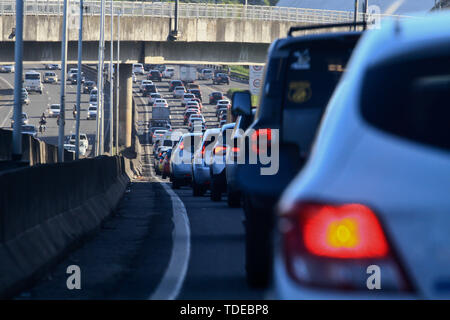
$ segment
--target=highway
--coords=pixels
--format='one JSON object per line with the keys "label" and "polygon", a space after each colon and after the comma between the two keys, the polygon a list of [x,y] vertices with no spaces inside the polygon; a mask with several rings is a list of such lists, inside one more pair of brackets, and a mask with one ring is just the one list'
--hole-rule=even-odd
{"label": "highway", "polygon": [[[38,130],[40,117],[44,112],[48,117],[48,107],[52,104],[60,104],[60,70],[52,70],[58,75],[58,84],[53,84],[43,83],[44,90],[42,95],[34,92],[29,92],[30,104],[23,104],[23,110],[28,116],[29,120],[29,124],[34,125]],[[14,73],[0,73],[0,128],[11,128],[11,120],[13,112],[13,97]],[[89,104],[89,94],[81,94],[81,110],[80,133],[87,134],[89,141],[89,147],[85,156],[90,156],[95,140],[96,124],[96,120],[86,120],[86,115]],[[65,133],[66,137],[71,134],[75,134],[75,120],[72,113],[73,107],[76,102],[76,92],[77,86],[67,82],[66,87],[66,120]],[[38,138],[48,143],[56,145],[58,142],[58,127],[56,122],[56,118],[47,118],[46,131],[42,134],[38,132]],[[44,65],[24,65],[24,73],[31,70],[38,71],[43,76],[46,70]],[[95,81],[97,79],[88,79]]]}
{"label": "highway", "polygon": [[[135,102],[139,116],[140,130],[140,140],[143,147],[142,159],[144,166],[144,175],[132,181],[116,212],[105,222],[97,233],[89,238],[77,249],[53,268],[32,288],[18,295],[15,299],[260,299],[265,297],[265,292],[248,288],[245,279],[244,252],[244,230],[242,209],[233,209],[228,207],[225,201],[216,203],[210,201],[208,192],[204,197],[193,197],[191,188],[185,187],[175,191],[171,189],[169,180],[163,181],[155,175],[151,165],[152,151],[148,141],[146,124],[151,117],[151,108],[147,103],[147,98],[142,97],[138,90],[139,81],[144,77],[138,77],[138,81],[133,87]],[[231,80],[230,85],[213,85],[209,81],[199,81],[204,104],[203,113],[207,121],[207,127],[218,126],[214,106],[207,104],[208,94],[214,91],[226,92],[230,88],[247,89],[249,85]],[[179,99],[172,99],[172,95],[168,92],[168,82],[164,79],[161,83],[156,82],[159,92],[168,100],[173,128],[182,128],[182,110]],[[82,290],[68,291],[65,284],[67,278],[66,267],[72,264],[79,265],[82,271]]]}

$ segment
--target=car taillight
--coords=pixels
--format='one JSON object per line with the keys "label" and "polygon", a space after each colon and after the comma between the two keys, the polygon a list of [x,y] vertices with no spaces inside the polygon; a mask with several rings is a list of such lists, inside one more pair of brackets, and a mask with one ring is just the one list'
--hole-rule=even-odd
{"label": "car taillight", "polygon": [[[253,132],[253,133],[250,138],[251,138],[251,150],[257,154],[263,153],[264,151],[267,155],[270,150],[271,146],[272,134],[271,129],[258,129]],[[265,145],[260,143],[262,142],[265,141]]]}
{"label": "car taillight", "polygon": [[368,277],[367,268],[371,265],[380,266],[382,290],[398,291],[402,290],[411,291],[411,286],[387,239],[381,223],[373,211],[365,205],[353,203],[336,205],[315,203],[302,203],[296,205],[287,212],[283,212],[279,227],[282,238],[287,270],[293,279],[303,285],[343,289],[368,290],[366,282]]}
{"label": "car taillight", "polygon": [[182,150],[184,149],[184,142],[182,141],[179,146],[179,149]]}
{"label": "car taillight", "polygon": [[225,146],[216,146],[213,151],[214,154],[217,155],[225,155],[227,147]]}

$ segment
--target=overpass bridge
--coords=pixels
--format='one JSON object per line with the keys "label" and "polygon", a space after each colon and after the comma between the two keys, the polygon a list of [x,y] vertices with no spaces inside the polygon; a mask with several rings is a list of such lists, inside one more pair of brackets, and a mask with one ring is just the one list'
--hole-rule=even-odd
{"label": "overpass bridge", "polygon": [[[166,2],[149,3],[145,2],[129,2],[121,1],[114,3],[113,13],[116,18],[113,40],[117,40],[117,17],[120,12],[121,62],[126,63],[142,62],[147,63],[255,64],[264,64],[269,44],[279,37],[284,37],[291,26],[324,23],[351,22],[354,18],[353,12],[264,6],[223,5],[205,4],[179,4],[179,36],[177,41],[166,41],[170,31],[171,20],[174,15],[174,4]],[[62,20],[63,2],[51,0],[25,1],[24,38],[24,62],[33,63],[37,62],[48,63],[60,61],[60,44],[62,36]],[[83,31],[83,63],[96,63],[98,54],[98,40],[100,36],[100,1],[84,1],[85,7]],[[0,63],[10,63],[14,61],[14,40],[8,39],[15,24],[15,2],[10,0],[0,1]],[[77,62],[78,16],[79,1],[70,1],[69,9],[68,32],[69,45],[68,52],[68,63]],[[107,3],[106,8],[106,26],[110,25],[111,11]],[[110,27],[105,27],[105,40],[111,40]],[[105,50],[106,59],[109,59],[109,50]]]}

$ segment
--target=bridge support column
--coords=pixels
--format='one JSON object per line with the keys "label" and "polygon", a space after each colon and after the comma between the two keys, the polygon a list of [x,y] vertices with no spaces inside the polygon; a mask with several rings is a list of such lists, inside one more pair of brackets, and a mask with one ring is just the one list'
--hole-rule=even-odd
{"label": "bridge support column", "polygon": [[132,64],[120,64],[119,71],[119,146],[129,147],[131,146],[132,124]]}

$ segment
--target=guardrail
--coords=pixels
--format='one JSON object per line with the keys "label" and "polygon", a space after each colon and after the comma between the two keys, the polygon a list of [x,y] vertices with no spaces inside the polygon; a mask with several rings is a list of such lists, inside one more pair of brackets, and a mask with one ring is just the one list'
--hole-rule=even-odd
{"label": "guardrail", "polygon": [[[269,6],[239,5],[196,3],[183,3],[179,5],[179,18],[210,18],[214,19],[218,18],[252,20],[296,22],[312,23],[316,24],[323,23],[353,22],[354,17],[354,13],[349,11],[342,11],[300,8]],[[115,1],[113,10],[114,14],[121,14],[124,16],[137,16],[170,17],[174,17],[174,3],[166,2],[156,2],[152,3],[146,2]],[[24,0],[24,11],[26,15],[62,15],[63,9],[63,1],[47,0]],[[9,0],[0,1],[0,15],[11,15],[15,14],[15,1]],[[86,8],[85,15],[100,15],[100,1],[83,1]],[[79,8],[79,1],[70,1],[69,10],[69,14],[77,15]],[[379,14],[374,16],[379,18],[390,17],[395,17],[400,19],[411,18],[407,16],[397,16]],[[108,3],[106,6],[106,15],[110,15],[111,11]],[[358,13],[358,21],[363,19],[363,13]]]}

